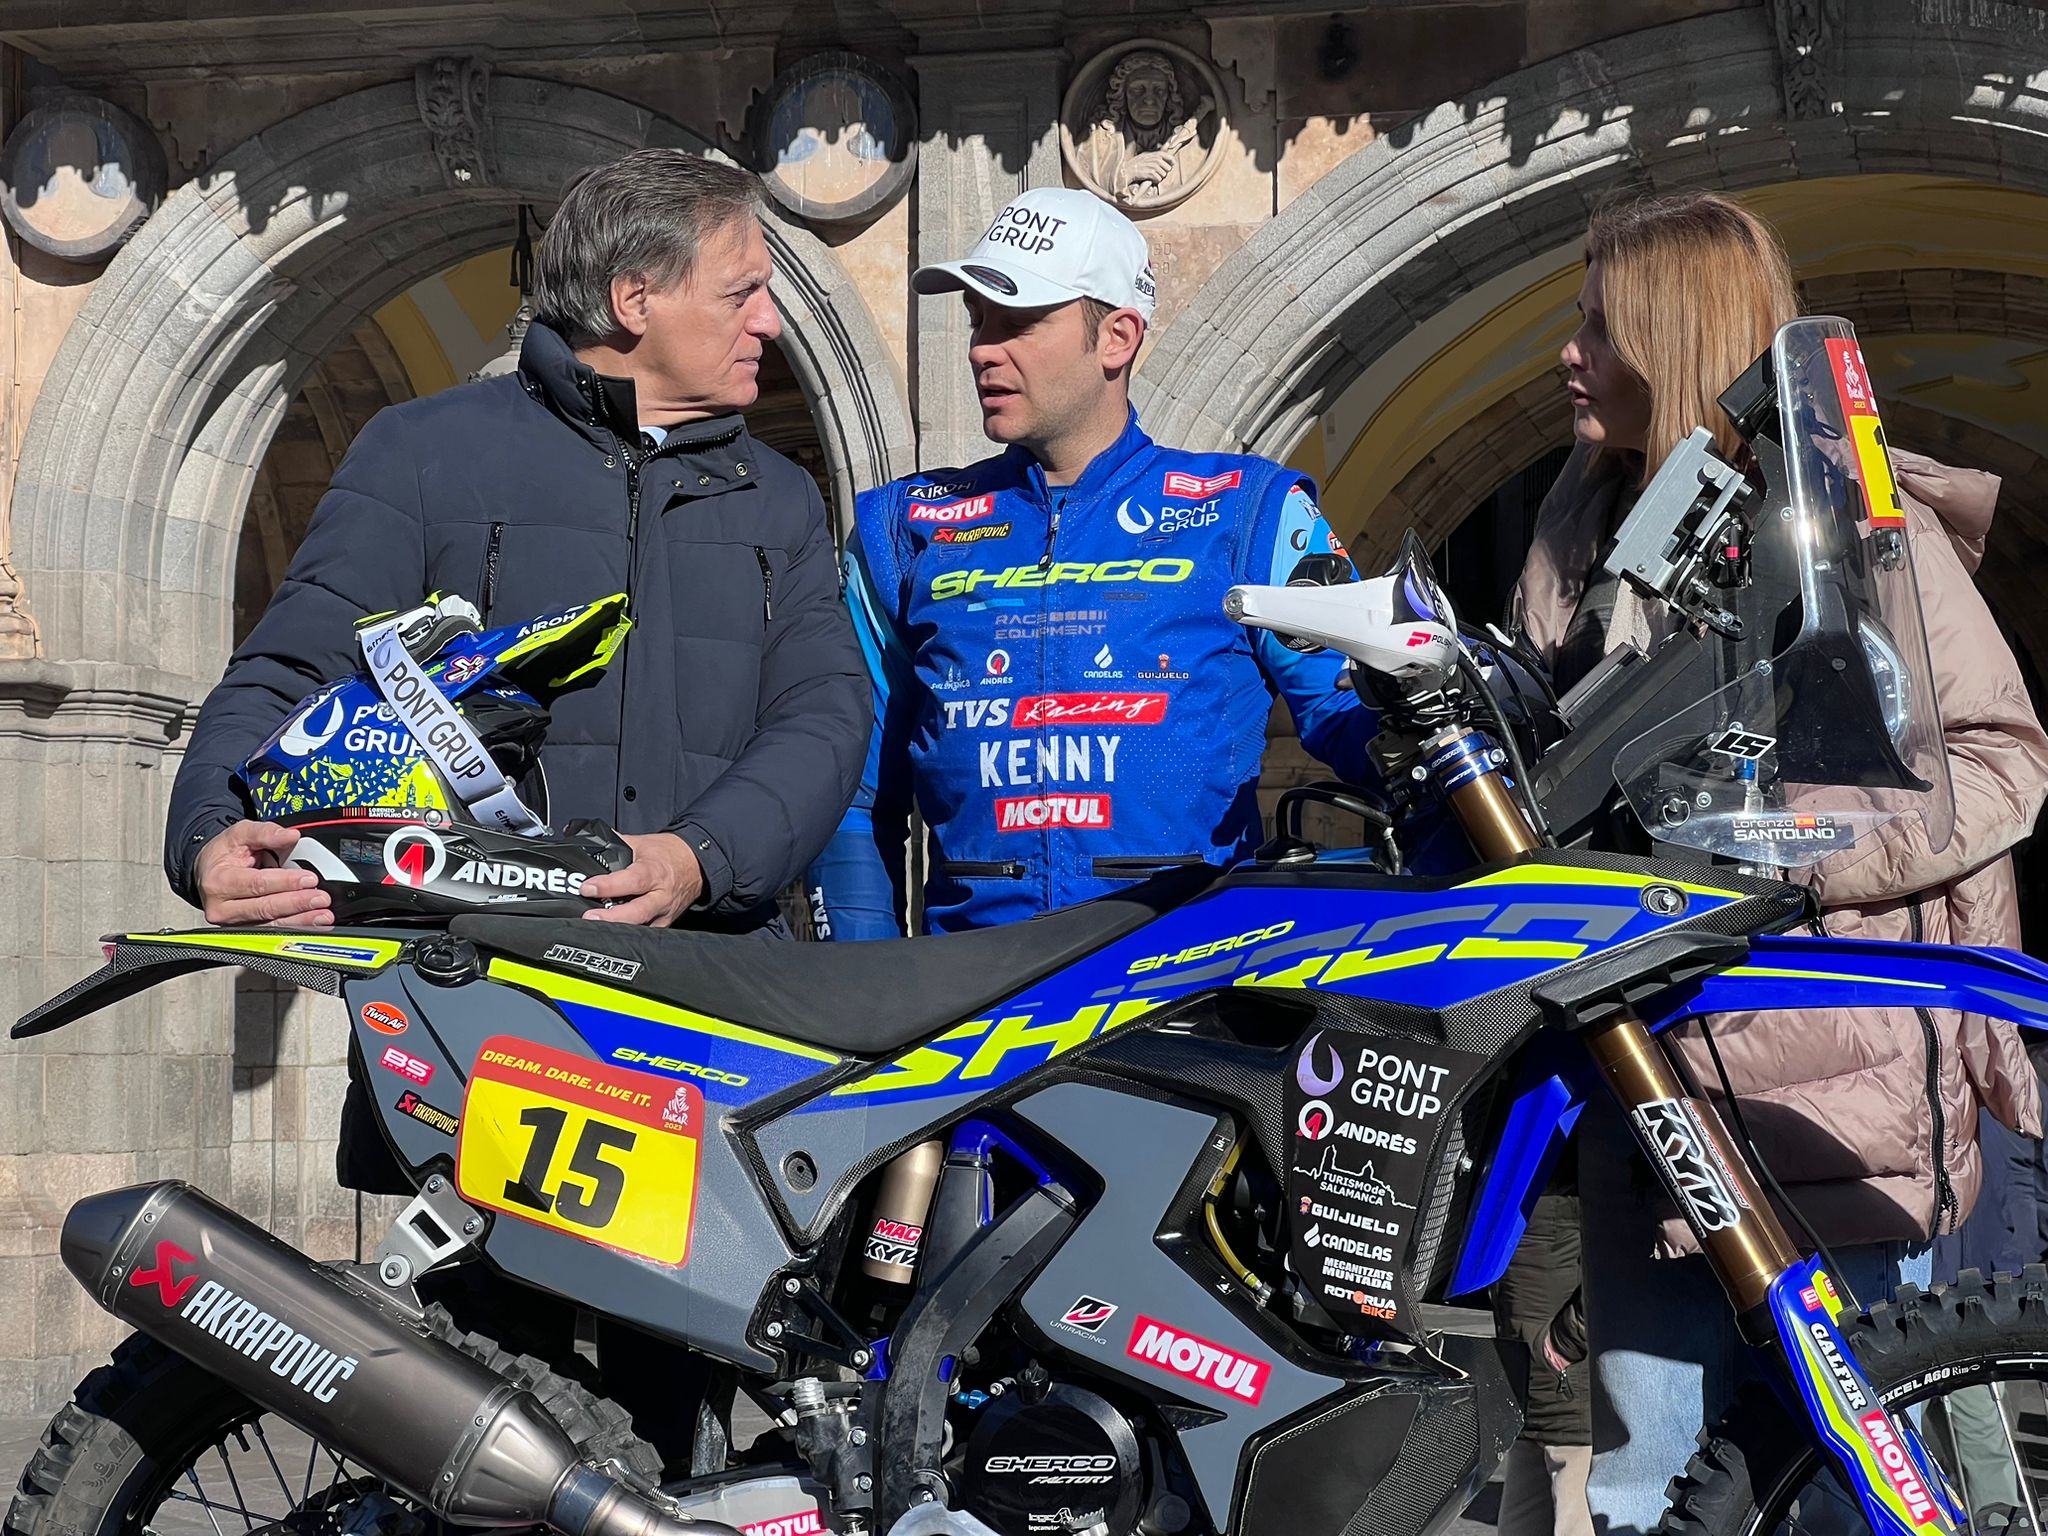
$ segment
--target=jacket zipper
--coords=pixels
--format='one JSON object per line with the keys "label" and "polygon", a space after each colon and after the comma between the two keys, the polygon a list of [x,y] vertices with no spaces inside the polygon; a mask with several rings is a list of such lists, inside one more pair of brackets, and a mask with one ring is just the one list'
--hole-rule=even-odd
{"label": "jacket zipper", "polygon": [[754,545],[753,550],[760,569],[764,590],[764,623],[773,623],[772,601],[773,591],[773,578],[772,569],[765,548]]}
{"label": "jacket zipper", "polygon": [[[643,458],[637,458],[623,437],[611,431],[618,455],[625,467],[628,508],[624,612],[630,618],[635,617],[634,596],[637,572],[637,539],[640,505],[640,465]],[[634,647],[628,644],[621,647],[618,665],[620,685],[619,741],[625,742],[628,721],[630,669]],[[615,783],[615,796],[622,795],[625,787]]]}
{"label": "jacket zipper", "polygon": [[[1915,1006],[1914,1011],[1921,1024],[1926,1050],[1926,1095],[1930,1113],[1934,1144],[1933,1172],[1937,1204],[1933,1232],[1954,1231],[1960,1216],[1959,1202],[1946,1171],[1946,1127],[1940,1092],[1940,1051],[1938,1030],[1928,1008]],[[1921,906],[1916,898],[1908,907],[1911,936],[1914,943],[1925,942]]]}
{"label": "jacket zipper", "polygon": [[939,873],[967,877],[990,877],[1012,879],[1023,879],[1027,872],[1025,865],[1016,861],[945,860],[939,864]]}
{"label": "jacket zipper", "polygon": [[498,577],[500,553],[505,524],[499,522],[491,524],[484,567],[481,596],[481,607],[486,626],[493,607]]}

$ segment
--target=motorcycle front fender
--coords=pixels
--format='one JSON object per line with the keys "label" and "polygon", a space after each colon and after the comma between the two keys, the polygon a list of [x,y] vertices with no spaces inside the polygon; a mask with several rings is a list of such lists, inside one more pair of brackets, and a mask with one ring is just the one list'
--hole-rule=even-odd
{"label": "motorcycle front fender", "polygon": [[1672,988],[1645,1008],[1645,1022],[1655,1032],[1700,1015],[1737,1012],[1913,1006],[1943,1008],[2004,1019],[2025,1027],[2048,1029],[2048,964],[2012,950],[1779,933],[1752,937],[1747,960]]}

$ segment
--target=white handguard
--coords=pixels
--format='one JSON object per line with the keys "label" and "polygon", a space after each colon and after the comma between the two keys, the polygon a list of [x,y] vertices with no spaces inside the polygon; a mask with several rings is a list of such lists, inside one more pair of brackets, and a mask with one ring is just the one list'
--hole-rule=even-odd
{"label": "white handguard", "polygon": [[1409,608],[1401,596],[1402,577],[1395,573],[1332,586],[1236,585],[1225,594],[1224,610],[1235,622],[1314,642],[1340,653],[1402,694],[1428,693],[1444,686],[1456,672],[1458,649],[1453,630],[1436,620],[1401,617]]}

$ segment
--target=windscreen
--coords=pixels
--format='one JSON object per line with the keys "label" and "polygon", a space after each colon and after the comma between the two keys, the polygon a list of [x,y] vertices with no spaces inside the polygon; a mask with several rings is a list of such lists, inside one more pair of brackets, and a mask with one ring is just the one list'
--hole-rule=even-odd
{"label": "windscreen", "polygon": [[1618,750],[1613,769],[1633,809],[1656,838],[1761,867],[1847,863],[1908,832],[1938,852],[1953,830],[1953,803],[1905,509],[1894,483],[1874,394],[1850,323],[1818,316],[1785,325],[1772,347],[1779,417],[1752,443],[1767,490],[1749,514],[1747,583],[1729,596],[1739,634],[1709,637],[1721,686]]}

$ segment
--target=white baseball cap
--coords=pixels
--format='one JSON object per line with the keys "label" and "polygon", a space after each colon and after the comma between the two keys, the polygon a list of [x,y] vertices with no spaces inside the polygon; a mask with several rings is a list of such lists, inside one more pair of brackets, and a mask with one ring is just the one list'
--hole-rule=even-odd
{"label": "white baseball cap", "polygon": [[1135,225],[1119,211],[1090,192],[1063,188],[1035,188],[1016,197],[998,215],[970,255],[963,260],[921,266],[912,276],[912,288],[922,295],[968,289],[1001,307],[1040,308],[1089,297],[1119,308],[1136,308],[1149,322],[1156,304],[1156,287],[1145,240]]}

